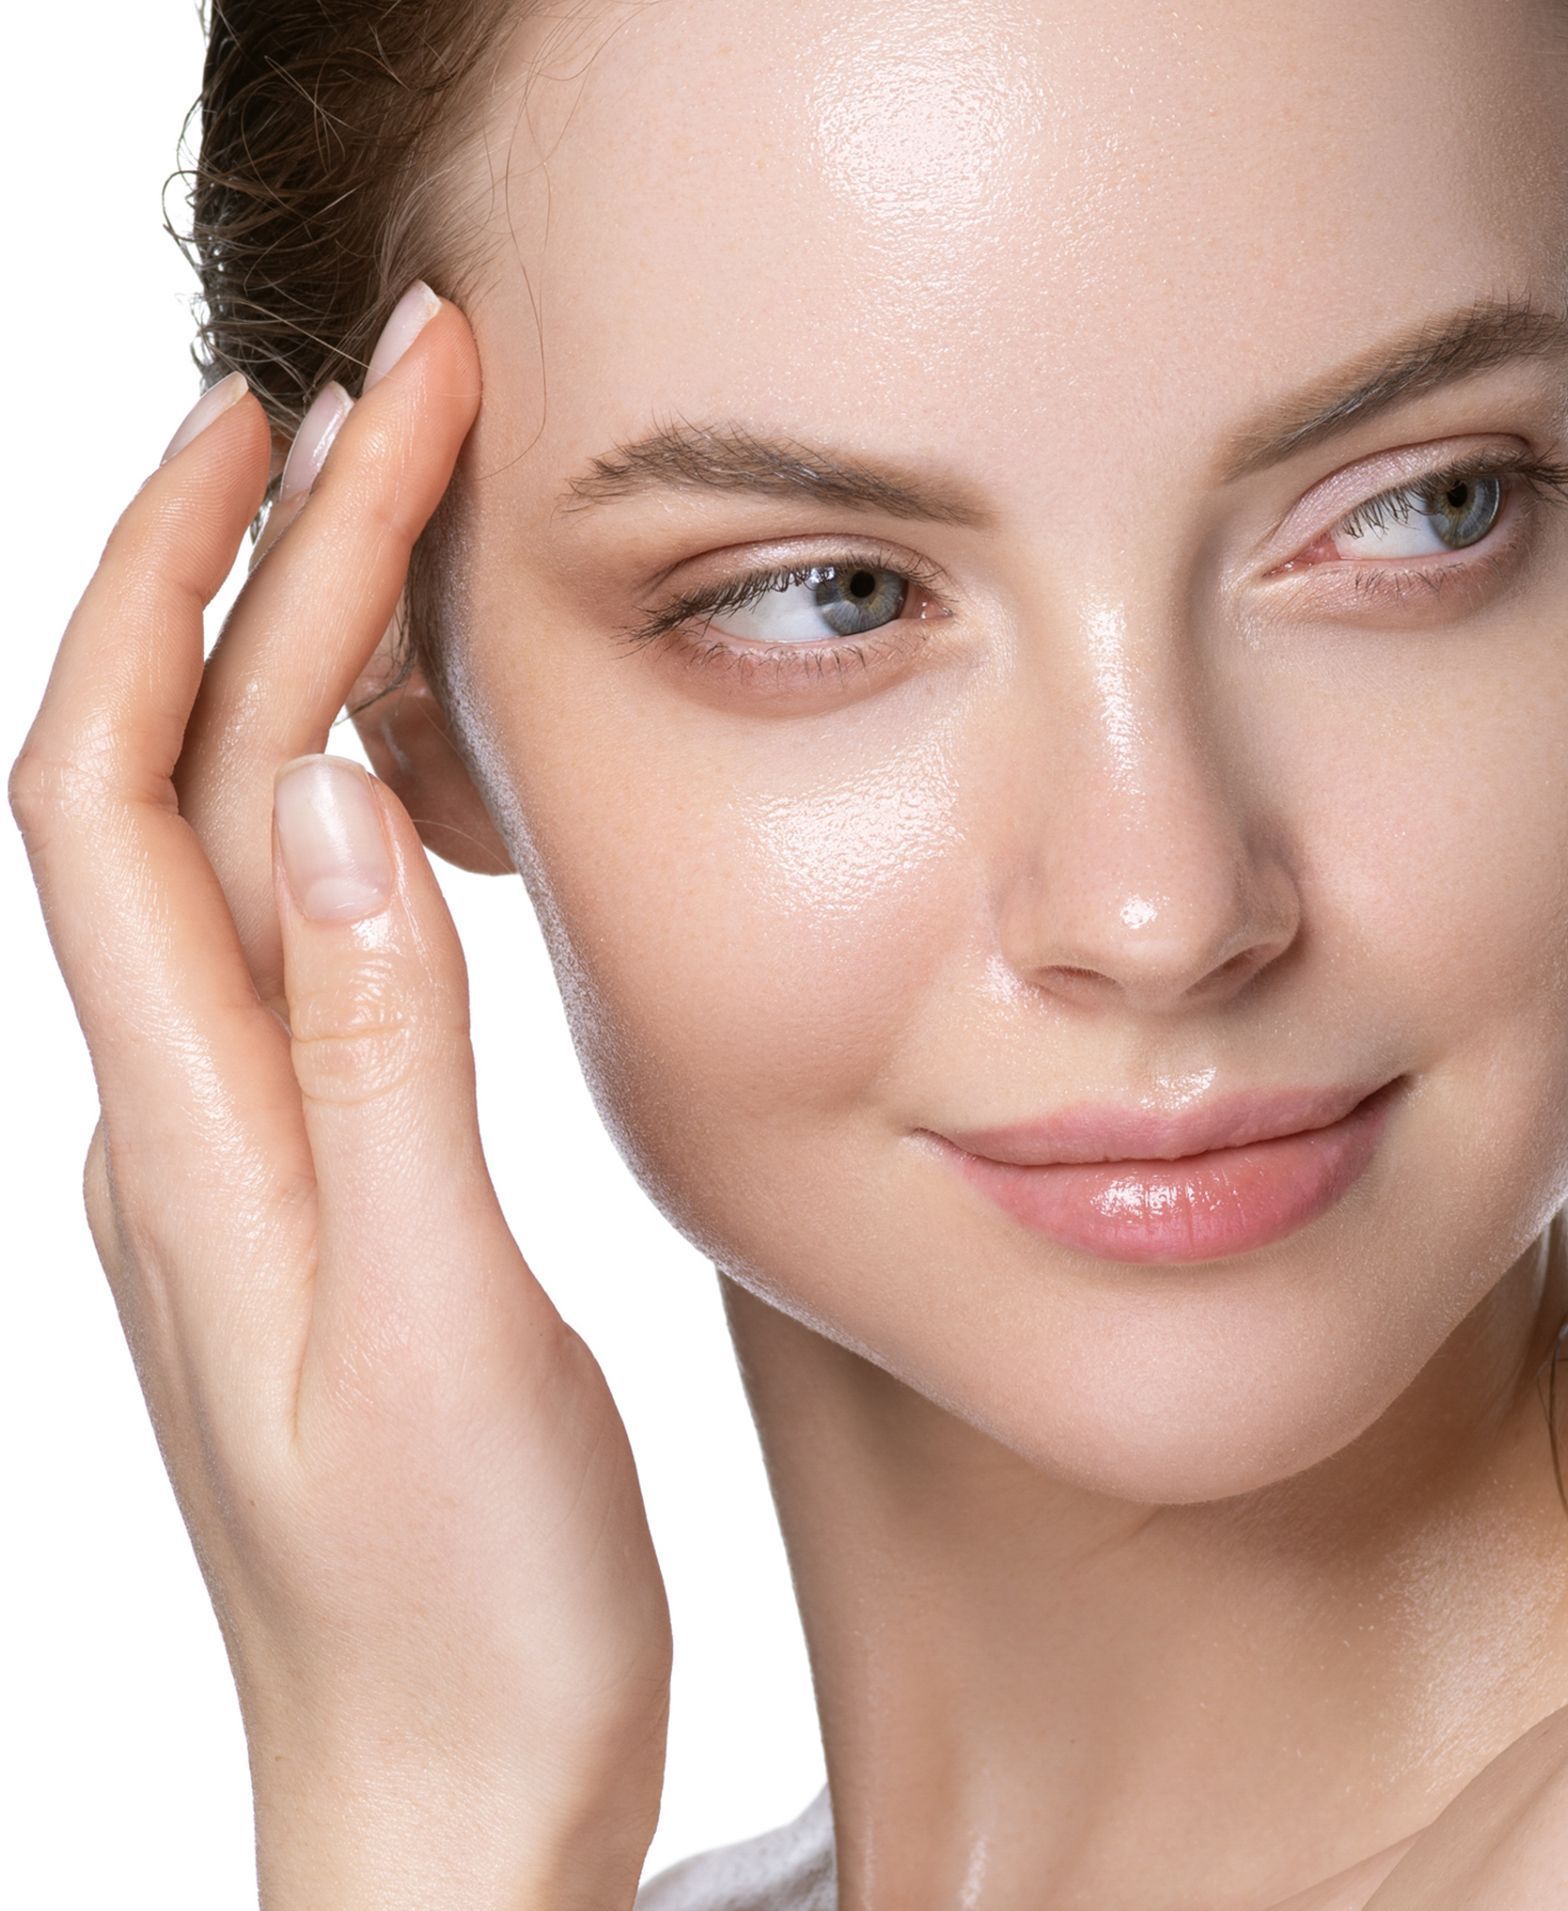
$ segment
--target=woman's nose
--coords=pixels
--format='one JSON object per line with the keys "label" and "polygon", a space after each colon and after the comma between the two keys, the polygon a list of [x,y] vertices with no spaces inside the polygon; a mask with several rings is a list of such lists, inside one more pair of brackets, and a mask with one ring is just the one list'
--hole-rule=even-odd
{"label": "woman's nose", "polygon": [[1301,897],[1289,858],[1291,823],[1269,785],[1267,766],[1248,757],[1244,712],[1204,677],[1191,649],[1143,653],[1135,666],[1125,649],[1107,645],[1096,666],[1067,687],[1054,671],[1037,672],[1009,705],[1003,745],[989,778],[994,912],[1001,957],[1016,978],[1074,1005],[1154,1016],[1218,1006],[1293,946],[1301,923]]}

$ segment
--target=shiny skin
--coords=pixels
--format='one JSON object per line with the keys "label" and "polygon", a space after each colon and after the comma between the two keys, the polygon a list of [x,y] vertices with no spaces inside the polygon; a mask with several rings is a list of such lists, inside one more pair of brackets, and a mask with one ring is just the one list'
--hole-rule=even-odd
{"label": "shiny skin", "polygon": [[[1551,1220],[1568,1188],[1568,515],[1520,503],[1496,569],[1387,604],[1320,551],[1344,505],[1385,490],[1416,447],[1566,449],[1563,364],[1535,358],[1426,394],[1228,486],[1210,468],[1236,422],[1427,314],[1509,290],[1561,305],[1568,259],[1568,82],[1555,9],[1335,0],[1318,9],[1007,0],[677,0],[540,22],[520,35],[453,193],[489,245],[470,298],[486,394],[462,463],[467,538],[449,584],[450,720],[465,756],[421,760],[411,811],[445,815],[529,881],[604,1118],[653,1197],[716,1264],[773,1475],[819,1684],[844,1906],[1054,1904],[1257,1910],[1401,1849],[1568,1694],[1561,1521],[1532,1379],[1568,1298]],[[1044,1244],[972,1200],[917,1141],[922,1126],[1013,1122],[1086,1097],[1174,1110],[1207,1093],[1410,1074],[1372,1168],[1326,1216],[1253,1254],[1185,1269],[1110,1265]],[[768,698],[742,670],[614,640],[660,586],[859,540],[943,570],[922,648]],[[594,456],[661,419],[727,419],[963,477],[993,505],[989,530],[915,523],[820,503],[680,491],[569,513],[561,492]]]}
{"label": "shiny skin", "polygon": [[[1562,362],[1536,357],[1427,393],[1229,484],[1212,467],[1239,421],[1427,314],[1510,291],[1561,308],[1568,265],[1568,80],[1558,9],[1334,0],[1313,10],[1053,0],[662,0],[524,20],[446,189],[484,391],[462,458],[438,690],[461,754],[436,748],[424,681],[366,715],[371,754],[434,842],[522,872],[539,907],[588,1077],[632,1169],[718,1268],[800,1593],[828,1757],[838,1911],[941,1905],[1207,1911],[1517,1911],[1561,1877],[1560,1719],[1568,1688],[1563,1530],[1533,1381],[1568,1299],[1558,1208],[1568,1187],[1567,517],[1520,498],[1481,562],[1446,558],[1397,603],[1366,588],[1373,561],[1324,556],[1340,514],[1431,455],[1504,442],[1568,454]],[[921,1142],[922,1128],[1010,1123],[1086,1098],[1177,1110],[1199,1096],[1386,1074],[1412,1078],[1373,1166],[1336,1208],[1256,1254],[1192,1267],[1125,1267],[1054,1249],[974,1203]],[[933,614],[780,694],[733,653],[616,640],[676,584],[854,542],[941,572]],[[935,526],[825,504],[685,491],[567,511],[564,485],[653,421],[728,419],[959,478],[988,499],[989,527]],[[688,1905],[728,1901],[718,1858],[689,1872]],[[790,1890],[752,1870],[752,1902]]]}

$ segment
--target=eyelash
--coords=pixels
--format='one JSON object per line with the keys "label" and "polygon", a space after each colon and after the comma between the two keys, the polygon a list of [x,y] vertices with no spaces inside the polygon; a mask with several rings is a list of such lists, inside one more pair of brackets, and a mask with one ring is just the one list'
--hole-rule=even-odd
{"label": "eyelash", "polygon": [[[724,610],[747,608],[770,592],[816,581],[824,571],[864,569],[889,572],[923,592],[933,592],[943,579],[941,571],[873,544],[812,557],[792,566],[748,571],[677,596],[654,612],[643,624],[621,635],[629,651],[666,643],[685,652],[688,665],[755,673],[772,668],[776,681],[791,672],[821,679],[832,670],[842,680],[846,663],[868,668],[867,658],[904,655],[909,649],[908,637],[891,641],[883,634],[903,630],[915,620],[904,617],[849,642],[812,644],[792,643],[765,644],[719,637],[704,646],[681,634],[684,626],[701,616],[710,620]],[[923,643],[928,633],[922,629],[918,642]]]}
{"label": "eyelash", "polygon": [[[751,675],[772,668],[776,681],[789,673],[821,678],[834,671],[842,679],[847,662],[867,668],[867,651],[880,658],[908,653],[908,638],[888,642],[881,633],[901,630],[915,619],[901,618],[853,642],[768,644],[719,637],[704,645],[683,634],[685,626],[704,616],[710,621],[723,610],[749,607],[768,593],[815,581],[826,568],[884,570],[924,592],[933,592],[942,579],[940,571],[873,544],[815,556],[796,565],[748,571],[676,596],[620,637],[628,652],[663,644],[684,652],[686,664],[703,669],[727,669]],[[1511,479],[1544,503],[1568,503],[1568,464],[1551,463],[1523,453],[1493,452],[1455,461],[1375,496],[1335,522],[1329,533],[1409,521],[1415,505],[1401,502],[1486,477]],[[1447,565],[1400,567],[1396,562],[1355,566],[1357,595],[1399,601],[1418,587],[1437,595],[1456,571],[1471,577],[1500,561],[1494,557]]]}
{"label": "eyelash", "polygon": [[[1568,464],[1552,463],[1522,452],[1492,451],[1449,463],[1375,496],[1336,521],[1327,534],[1382,526],[1391,521],[1408,523],[1416,507],[1409,500],[1441,492],[1478,478],[1512,479],[1505,493],[1505,500],[1522,488],[1543,504],[1568,503]],[[1354,574],[1358,599],[1401,602],[1415,590],[1424,589],[1435,598],[1454,580],[1473,579],[1497,569],[1507,556],[1495,553],[1467,559],[1455,552],[1456,563],[1403,565],[1393,560],[1357,566],[1352,560],[1341,560]],[[1468,549],[1486,552],[1496,526],[1505,523],[1506,504],[1481,541]]]}

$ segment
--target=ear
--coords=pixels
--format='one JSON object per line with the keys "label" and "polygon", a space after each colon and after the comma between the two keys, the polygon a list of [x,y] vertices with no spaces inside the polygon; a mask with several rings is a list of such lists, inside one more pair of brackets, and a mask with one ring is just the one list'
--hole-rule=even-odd
{"label": "ear", "polygon": [[347,701],[374,773],[393,790],[407,810],[426,849],[450,863],[479,874],[513,873],[515,865],[454,741],[441,706],[417,663],[399,687],[377,695],[379,688],[394,674],[391,647],[395,623],[389,630]]}

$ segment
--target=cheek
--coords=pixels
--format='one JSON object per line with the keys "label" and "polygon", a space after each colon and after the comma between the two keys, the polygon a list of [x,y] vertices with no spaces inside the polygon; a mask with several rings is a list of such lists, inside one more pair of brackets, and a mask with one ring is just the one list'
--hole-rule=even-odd
{"label": "cheek", "polygon": [[[1560,670],[1545,670],[1517,646],[1486,680],[1457,640],[1413,658],[1399,682],[1358,678],[1354,697],[1316,700],[1313,723],[1284,701],[1254,705],[1255,735],[1291,835],[1288,856],[1303,900],[1301,1001],[1325,1059],[1351,1057],[1409,1071],[1419,1084],[1362,1202],[1348,1202],[1347,1277],[1301,1308],[1300,1332],[1323,1343],[1311,1369],[1324,1383],[1323,1450],[1395,1395],[1545,1226],[1568,1188],[1568,706]],[[1283,1433],[1303,1445],[1315,1437],[1306,1405],[1292,1398]]]}
{"label": "cheek", "polygon": [[[1544,669],[1535,645],[1521,642],[1502,654],[1492,680],[1478,679],[1474,658],[1458,641],[1409,658],[1398,683],[1367,674],[1356,697],[1324,702],[1320,720],[1309,724],[1288,708],[1263,716],[1262,757],[1287,796],[1295,865],[1306,908],[1303,933],[1319,945],[1319,961],[1343,970],[1346,1029],[1403,1031],[1412,1065],[1432,1069],[1492,1053],[1514,1039],[1543,1044],[1535,1071],[1552,1066],[1568,1025],[1568,681],[1559,667]],[[1323,1006],[1332,1012],[1333,992],[1323,989]]]}
{"label": "cheek", "polygon": [[1457,704],[1455,714],[1400,752],[1398,805],[1390,789],[1382,813],[1399,821],[1383,858],[1390,899],[1383,913],[1396,951],[1383,959],[1384,974],[1408,981],[1418,1058],[1429,1070],[1430,1145],[1415,1163],[1425,1227],[1442,1240],[1468,1243],[1472,1259],[1449,1270],[1455,1285],[1444,1298],[1456,1310],[1471,1295],[1465,1276],[1485,1266],[1497,1246],[1520,1253],[1562,1200],[1568,1143],[1568,786],[1565,714],[1544,677],[1534,677],[1538,698],[1484,711]]}
{"label": "cheek", "polygon": [[907,1028],[944,973],[973,914],[953,807],[955,778],[938,739],[814,750],[758,725],[728,737],[711,723],[685,750],[674,735],[610,753],[617,772],[567,778],[535,744],[513,758],[531,766],[520,793],[549,891],[557,972],[566,977],[575,1039],[600,1107],[642,1180],[677,1223],[701,1236],[719,1183],[727,1206],[748,1169],[786,1179],[843,1124],[878,1101],[879,1081],[897,1060]]}

